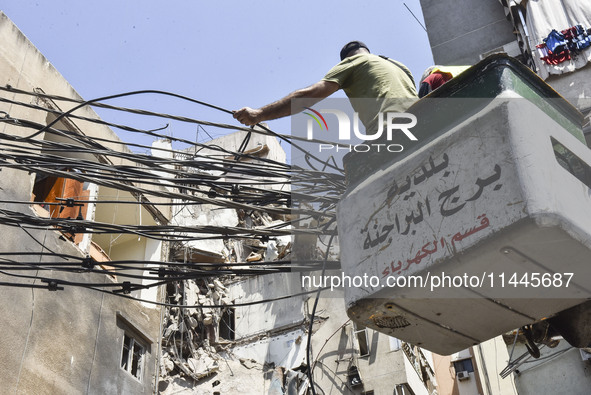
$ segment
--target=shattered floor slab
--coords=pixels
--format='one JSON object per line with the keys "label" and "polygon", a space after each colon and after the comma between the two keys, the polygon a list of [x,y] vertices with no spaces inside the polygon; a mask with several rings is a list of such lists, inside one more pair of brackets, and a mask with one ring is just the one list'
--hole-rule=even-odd
{"label": "shattered floor slab", "polygon": [[214,374],[197,382],[193,380],[183,378],[178,375],[167,378],[159,382],[159,393],[163,395],[199,395],[232,394],[259,395],[267,393],[271,383],[271,375],[266,375],[262,365],[250,360],[225,359],[221,358],[217,361],[218,369]]}

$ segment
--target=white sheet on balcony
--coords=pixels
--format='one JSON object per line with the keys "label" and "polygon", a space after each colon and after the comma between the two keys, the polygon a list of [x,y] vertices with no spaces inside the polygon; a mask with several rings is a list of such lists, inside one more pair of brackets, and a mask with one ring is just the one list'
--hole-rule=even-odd
{"label": "white sheet on balcony", "polygon": [[538,57],[535,51],[535,46],[542,43],[543,41],[553,29],[560,31],[579,24],[586,29],[591,28],[591,1],[587,0],[533,0],[523,1],[511,0],[511,3],[526,3],[526,12],[525,17],[529,35],[529,43],[532,50],[539,76],[545,80],[550,74],[561,74],[574,71],[586,65],[591,59],[591,47],[585,49],[580,53],[575,56],[569,61],[565,61],[557,65],[550,65],[546,63]]}

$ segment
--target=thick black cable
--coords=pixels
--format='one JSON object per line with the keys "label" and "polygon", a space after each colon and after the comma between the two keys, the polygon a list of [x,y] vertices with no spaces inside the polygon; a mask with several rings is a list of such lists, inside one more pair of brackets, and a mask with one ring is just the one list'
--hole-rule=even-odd
{"label": "thick black cable", "polygon": [[[68,167],[75,162],[80,164],[80,161],[67,160],[62,157],[52,157],[53,160],[44,162],[42,168],[34,164],[29,156],[21,155],[16,156],[14,155],[8,156],[4,155],[5,160],[11,159],[20,162],[16,164],[4,163],[4,167],[12,167],[44,174],[49,175],[54,175],[58,170],[54,169],[50,172],[46,169],[47,165],[55,168],[64,167]],[[158,192],[158,191],[135,188],[131,185],[114,183],[108,183],[107,186],[114,187],[118,185],[121,189],[132,190],[146,194],[151,194],[156,196],[183,199],[196,199],[195,195],[191,197],[186,194]],[[61,171],[61,175],[65,178],[71,178],[83,181],[95,182],[100,185],[99,179],[105,179],[109,181],[118,181],[119,177],[114,178],[105,176],[104,174],[92,173],[87,174]],[[254,207],[243,206],[237,207],[240,203],[235,201],[230,200],[224,200],[226,205],[231,201],[233,202],[232,208],[254,209]],[[219,205],[219,200],[203,198],[202,196],[199,201],[205,203]],[[87,172],[98,165],[94,163],[86,162],[89,167],[80,167]],[[182,188],[194,190],[202,194],[206,194],[208,192],[194,189],[183,184]],[[286,193],[280,191],[279,196],[283,196],[288,197]],[[262,210],[270,212],[271,208],[267,207]],[[318,197],[313,200],[325,200],[327,199]],[[162,186],[162,184],[154,182],[154,185]],[[307,195],[299,194],[302,199]],[[63,161],[60,163],[54,163],[59,160]],[[151,183],[144,180],[144,183]],[[270,194],[275,192],[266,192]],[[277,208],[271,210],[277,211]]]}
{"label": "thick black cable", "polygon": [[[245,172],[247,169],[252,176],[272,176],[283,179],[288,179],[292,171],[278,166],[274,168],[266,164],[264,170],[258,165],[247,162],[238,162],[221,158],[217,158],[214,163],[204,161],[157,158],[147,155],[138,154],[115,151],[105,148],[98,150],[90,150],[86,147],[71,144],[25,138],[20,138],[19,144],[12,144],[2,143],[2,145],[16,148],[12,151],[20,152],[15,149],[25,150],[28,148],[21,143],[25,142],[34,145],[43,147],[43,151],[48,152],[76,152],[93,154],[99,156],[111,156],[147,165],[153,165],[157,166],[159,171],[169,172],[175,174],[183,174],[179,170],[163,167],[166,165],[182,165],[188,168],[196,168],[202,170],[211,170],[227,172],[230,165],[237,172]],[[1,139],[13,141],[17,141],[17,137],[5,134],[0,134]],[[197,155],[195,158],[211,161],[211,156],[206,157]],[[258,160],[261,158],[236,153],[250,159],[254,159]],[[168,152],[179,153],[178,151],[168,150]],[[213,179],[220,176],[208,176]],[[205,174],[201,174],[202,177],[209,177]],[[57,148],[46,148],[48,147],[59,147]],[[32,148],[28,150],[35,152]],[[42,158],[43,155],[36,155]],[[162,148],[158,151],[164,151]]]}
{"label": "thick black cable", "polygon": [[[42,288],[57,289],[60,285],[77,286],[90,289],[101,292],[105,292],[112,295],[119,296],[137,301],[165,307],[196,308],[216,308],[239,307],[249,306],[259,304],[272,302],[305,295],[316,292],[318,290],[304,291],[299,293],[273,298],[249,302],[220,305],[182,305],[158,302],[134,297],[122,292],[131,292],[135,290],[139,290],[148,288],[146,285],[128,284],[129,288],[121,290],[117,292],[113,291],[110,292],[96,287],[98,286],[105,287],[121,287],[123,284],[107,283],[89,284],[72,282],[53,278],[36,276],[20,275],[12,273],[5,273],[0,270],[0,273],[13,277],[33,279],[38,279],[49,285]],[[330,287],[320,288],[320,290],[327,289]],[[14,285],[10,283],[8,285]],[[157,285],[163,285],[163,283]]]}
{"label": "thick black cable", "polygon": [[[313,143],[324,144],[332,144],[348,148],[349,144],[338,143],[317,139],[309,139],[292,135],[280,134],[272,131],[269,133],[263,129],[259,130],[255,128],[232,125],[203,121],[186,117],[170,115],[171,114],[160,113],[144,110],[134,109],[106,104],[107,103],[95,102],[91,106],[112,110],[132,113],[138,115],[151,116],[170,119],[188,123],[194,123],[203,128],[202,125],[226,129],[230,129],[255,133],[268,136],[270,135],[284,140],[291,144],[290,140],[294,140]],[[66,97],[35,92],[31,92],[17,89],[13,87],[0,87],[1,90],[9,91],[21,94],[74,103],[83,103],[83,100],[79,100]],[[97,123],[102,123],[109,126],[126,130],[127,126],[123,125],[111,124],[99,119],[83,117],[78,115],[70,114],[67,116],[70,117]],[[4,98],[0,98],[0,101],[4,101],[10,103],[34,108],[38,107],[44,111],[60,113],[59,111],[37,106],[27,103],[14,101]],[[146,132],[138,129],[135,131]],[[134,131],[132,127],[129,131]]]}
{"label": "thick black cable", "polygon": [[[72,135],[73,134],[66,131],[62,131],[52,132],[51,126],[56,123],[61,119],[68,116],[72,116],[72,112],[81,107],[93,101],[87,101],[85,102],[81,102],[80,105],[73,108],[70,111],[63,113],[57,115],[58,119],[54,120],[52,124],[46,125],[36,125],[37,132],[33,135],[27,136],[25,140],[21,140],[21,142],[26,141],[31,142],[32,138],[43,132],[51,132],[64,137],[67,137],[78,143],[88,145],[93,148],[85,150],[86,153],[92,153],[98,155],[112,155],[124,158],[123,156],[119,156],[111,151],[107,150],[104,146],[96,143],[96,139],[90,140],[86,136],[78,134]],[[294,167],[287,167],[291,171],[300,172],[302,175],[299,181],[303,182],[308,181],[310,185],[309,190],[315,189],[317,194],[319,191],[319,187],[317,182],[326,182],[330,183],[330,177],[325,177],[324,179],[304,180],[304,174],[313,174],[313,172],[308,171],[304,172],[304,170],[298,169]],[[161,161],[155,160],[151,160],[148,162],[143,162],[150,167],[154,166],[160,171],[166,171],[172,174],[176,174],[175,172],[169,171],[171,169],[162,168],[163,165],[169,164],[172,162]],[[124,175],[133,176],[133,171],[138,171],[142,169],[134,167],[126,167],[124,168],[117,168],[117,173],[116,173],[109,169],[113,174],[118,174],[120,176]],[[166,93],[159,91],[139,91],[137,92],[130,92],[126,94],[117,95],[109,96],[105,98],[95,99],[95,101],[104,100],[111,98],[120,97],[132,94],[147,93]],[[257,196],[253,195],[251,196],[258,198],[261,204],[266,205],[271,202],[270,197],[275,195],[267,193],[262,196]],[[95,173],[95,177],[103,177],[103,179],[107,179],[109,181],[104,185],[117,188],[122,186],[119,184],[115,183],[113,179],[109,179],[103,175],[96,175]],[[232,171],[235,172],[240,166],[241,162],[234,160],[236,161],[228,161],[228,165],[232,166]],[[60,150],[67,150],[66,145],[62,144],[61,147],[58,145],[54,145],[55,148],[47,149],[46,148],[46,152],[52,149],[56,150],[53,152],[60,152]],[[34,170],[41,171],[43,170],[30,165],[27,167],[29,168],[21,166],[21,168],[29,171]],[[106,170],[105,166],[92,166],[88,165],[89,169],[94,167],[95,171]],[[328,186],[323,188],[319,193],[325,193],[331,190]],[[320,161],[320,163],[323,163],[325,168],[328,166],[331,167],[328,162]],[[46,166],[49,164],[46,162],[39,162],[36,166],[42,165]],[[254,170],[255,166],[251,166],[248,171],[251,175]],[[44,158],[46,159],[50,158],[56,160],[56,156],[49,156],[45,155]],[[318,215],[318,212],[308,211],[309,215]],[[146,191],[140,190],[136,190],[132,192],[143,193]],[[178,117],[178,120],[190,121],[182,117]],[[184,98],[186,98],[179,95],[170,94],[173,96]],[[120,144],[122,143],[112,140],[110,141],[113,143]],[[143,112],[144,115],[156,115],[154,114],[148,114],[147,112]],[[326,258],[322,266],[325,267],[326,265]],[[150,231],[155,232],[155,228],[151,228]],[[140,173],[143,175],[149,175],[149,173]],[[224,234],[222,237],[226,238],[229,236]],[[88,181],[90,182],[95,181],[90,178]],[[118,231],[124,228],[123,227],[119,227]],[[322,174],[322,172],[316,172],[316,174]],[[220,182],[217,186],[223,186]],[[176,196],[174,197],[166,196],[169,198],[176,198]],[[100,103],[95,103],[91,105],[97,105]],[[246,169],[241,173],[245,174]],[[268,170],[265,175],[269,175]],[[326,216],[326,212],[321,214]],[[260,158],[255,158],[253,159],[260,160]],[[109,139],[103,139],[105,142]],[[291,144],[290,140],[285,140],[287,141]],[[206,146],[207,148],[211,148],[211,146]],[[230,183],[224,185],[230,186]],[[256,209],[261,209],[260,207],[256,207]],[[246,146],[243,141],[242,145]],[[313,184],[315,188],[311,188]],[[322,199],[318,197],[314,199]],[[269,130],[270,133],[275,133],[273,132]],[[201,102],[198,103],[206,105]],[[228,113],[232,112],[226,110]],[[33,127],[31,124],[29,127]],[[246,128],[240,128],[243,130]],[[246,135],[250,137],[250,134]],[[172,181],[170,179],[166,181]],[[215,185],[213,182],[211,185]],[[302,193],[301,196],[305,196]],[[138,204],[142,204],[139,201]],[[199,202],[198,205],[203,202]],[[250,207],[245,209],[251,209]],[[249,231],[252,232],[251,228]],[[218,124],[214,126],[219,126]],[[332,161],[334,162],[334,157]],[[70,177],[75,179],[75,177]],[[183,181],[188,181],[187,179]],[[197,192],[202,192],[201,190]],[[236,208],[235,206],[231,208]],[[267,234],[263,236],[268,236]],[[41,156],[38,158],[41,159]],[[218,108],[222,110],[224,109]],[[129,156],[126,158],[130,158]],[[341,186],[344,184],[340,184]],[[265,211],[264,209],[261,211]],[[290,234],[294,232],[292,231]],[[182,182],[183,180],[179,181]],[[331,241],[332,243],[332,236]],[[182,196],[185,197],[185,195]],[[268,230],[271,231],[271,229]]]}
{"label": "thick black cable", "polygon": [[[107,262],[96,262],[96,265],[107,264],[116,268],[118,264],[122,267],[130,267],[128,265],[148,265],[157,264],[163,266],[167,266],[183,268],[203,267],[210,268],[236,266],[278,265],[322,265],[326,260],[289,260],[269,261],[241,262],[228,262],[220,263],[198,262],[153,261],[141,260],[111,260]],[[90,258],[67,254],[50,252],[13,251],[5,252],[0,250],[0,259],[4,256],[31,256],[40,257],[49,256],[66,260],[74,260],[79,262],[72,264],[81,265]],[[341,262],[337,260],[327,261],[327,263],[337,265]],[[145,267],[131,266],[132,269],[140,268],[144,271]]]}
{"label": "thick black cable", "polygon": [[[169,92],[157,90],[140,90],[138,91],[126,92],[93,99],[82,102],[71,109],[61,114],[46,127],[50,127],[71,113],[78,109],[88,105],[95,105],[100,102],[117,98],[135,95],[146,94],[158,94],[175,97],[208,107],[229,114],[233,114],[233,111],[198,100]],[[298,150],[306,154],[310,157],[327,166],[342,173],[343,169],[334,166],[325,161],[324,161],[309,153],[309,151],[303,148],[289,139],[275,132],[261,124],[257,124],[258,127],[275,137],[285,141]],[[33,137],[45,131],[45,128],[28,137]],[[187,121],[196,121],[183,117],[179,117],[179,120]],[[7,90],[12,90],[12,87],[7,87]],[[198,122],[201,124],[206,124],[202,122]]]}
{"label": "thick black cable", "polygon": [[[240,307],[250,306],[259,304],[268,303],[300,296],[306,295],[312,293],[317,292],[317,290],[312,290],[284,296],[256,301],[240,303],[229,304],[223,305],[182,305],[158,302],[132,297],[128,295],[122,294],[115,294],[118,296],[142,302],[156,305],[166,307],[177,307],[185,309],[196,308],[217,308]],[[109,293],[108,291],[97,289],[97,291],[101,292],[105,292]],[[321,290],[329,289],[329,287],[321,288]]]}
{"label": "thick black cable", "polygon": [[[329,288],[327,287],[323,288],[319,288],[317,291],[312,311],[310,315],[310,321],[308,331],[306,351],[306,356],[307,374],[310,381],[310,387],[313,395],[316,395],[315,385],[314,382],[311,361],[312,352],[311,347],[311,342],[313,327],[315,316],[316,311],[320,296],[322,290]],[[324,278],[326,269],[326,263],[328,259],[329,254],[334,235],[331,235],[326,249],[325,259],[323,265],[321,274],[321,278]]]}
{"label": "thick black cable", "polygon": [[[12,118],[7,116],[3,117],[0,121],[13,123],[16,126],[26,127],[38,130],[32,135],[21,137],[11,137],[16,141],[39,141],[33,138],[42,130],[47,134],[47,132],[69,138],[83,145],[106,150],[108,149],[103,146],[97,145],[95,141],[101,141],[116,144],[126,145],[121,141],[102,138],[89,137],[85,135],[67,130],[57,129],[40,124],[27,120]],[[145,134],[162,139],[166,139],[175,141],[193,146],[199,146],[201,149],[205,148],[227,154],[228,157],[237,156],[255,160],[276,166],[279,168],[290,168],[289,165],[266,158],[257,157],[247,154],[233,152],[219,146],[196,143],[192,141],[167,135],[131,128],[127,128],[133,131]],[[165,151],[165,149],[158,148],[159,151]],[[251,129],[245,129],[250,133]],[[154,147],[146,147],[151,149]]]}
{"label": "thick black cable", "polygon": [[[121,153],[113,151],[108,152],[109,154],[121,157],[123,156]],[[103,150],[99,152],[93,152],[97,155],[103,155],[107,153]],[[280,177],[286,177],[288,175],[284,173],[280,175],[278,174],[273,174]],[[239,167],[234,160],[232,163],[233,168]],[[145,160],[149,160],[153,162],[154,161],[152,157],[144,156],[144,158],[150,158]],[[159,160],[159,164],[167,164],[163,160]],[[187,166],[191,164],[185,161],[182,164]],[[39,140],[30,140],[29,138],[28,142],[36,142]],[[340,185],[344,185],[343,179],[342,177]],[[297,168],[292,168],[292,172],[297,170]],[[137,158],[128,158],[133,161]],[[321,173],[326,177],[327,173]],[[48,142],[44,142],[44,144],[49,144]],[[161,169],[167,171],[169,169]],[[178,164],[178,161],[173,162]],[[203,166],[203,163],[198,163]],[[268,172],[267,170],[267,174],[269,174]]]}

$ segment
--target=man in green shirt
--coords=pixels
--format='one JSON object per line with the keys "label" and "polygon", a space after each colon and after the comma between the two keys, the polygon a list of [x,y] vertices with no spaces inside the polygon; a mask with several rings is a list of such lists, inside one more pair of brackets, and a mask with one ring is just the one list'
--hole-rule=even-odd
{"label": "man in green shirt", "polygon": [[[306,107],[310,107],[340,89],[345,91],[360,119],[366,128],[368,135],[373,133],[378,127],[378,115],[383,112],[404,112],[418,96],[410,71],[401,63],[379,56],[371,54],[366,45],[358,41],[354,41],[345,45],[340,53],[341,61],[328,72],[325,77],[318,82],[308,87],[297,90],[279,100],[257,109],[246,107],[234,112],[234,117],[243,124],[251,126],[261,122],[288,116],[301,111]],[[293,109],[291,103],[292,99],[306,99],[301,101],[301,107]]]}

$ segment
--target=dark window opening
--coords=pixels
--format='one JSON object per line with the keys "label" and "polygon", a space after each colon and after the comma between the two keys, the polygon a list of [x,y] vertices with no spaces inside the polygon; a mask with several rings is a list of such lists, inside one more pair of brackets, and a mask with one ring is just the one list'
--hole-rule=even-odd
{"label": "dark window opening", "polygon": [[406,383],[402,384],[400,384],[396,385],[394,393],[396,394],[394,395],[415,395],[415,394],[411,387]]}
{"label": "dark window opening", "polygon": [[368,333],[366,327],[360,327],[354,332],[356,337],[358,345],[359,356],[362,357],[370,355],[370,346]]}
{"label": "dark window opening", "polygon": [[[75,219],[85,220],[88,206],[88,203],[76,203],[79,201],[88,201],[90,194],[88,184],[70,178],[51,176],[43,174],[37,174],[34,184],[31,201],[39,203],[36,208],[38,215],[52,218]],[[63,233],[77,244],[81,242],[83,234]],[[71,172],[67,168],[63,172]]]}
{"label": "dark window opening", "polygon": [[121,361],[121,368],[129,373],[134,377],[140,381],[142,380],[142,375],[145,352],[145,347],[140,344],[136,339],[126,333],[124,334],[124,338]]}
{"label": "dark window opening", "polygon": [[227,308],[223,313],[220,320],[219,329],[219,338],[232,341],[235,340],[235,311],[231,308]]}
{"label": "dark window opening", "polygon": [[591,167],[567,148],[555,139],[551,138],[552,143],[556,160],[560,165],[584,184],[591,189]]}
{"label": "dark window opening", "polygon": [[456,374],[461,371],[474,372],[472,361],[469,357],[468,359],[461,360],[453,362]]}

